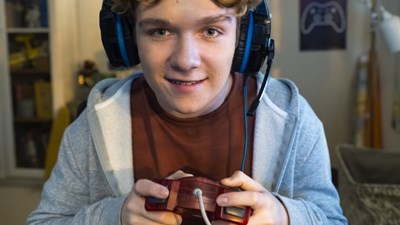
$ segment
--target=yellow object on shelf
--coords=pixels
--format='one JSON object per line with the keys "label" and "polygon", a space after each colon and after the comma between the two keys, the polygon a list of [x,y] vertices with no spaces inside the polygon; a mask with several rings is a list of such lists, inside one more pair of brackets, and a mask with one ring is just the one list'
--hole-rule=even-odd
{"label": "yellow object on shelf", "polygon": [[45,161],[44,170],[45,170],[44,179],[47,180],[50,176],[52,170],[57,160],[59,148],[64,131],[69,124],[70,124],[71,120],[70,112],[66,106],[64,107],[63,107],[58,111],[54,121],[53,122],[49,139]]}
{"label": "yellow object on shelf", "polygon": [[41,80],[34,82],[35,106],[36,104],[36,115],[38,118],[45,119],[52,118],[52,103],[51,86],[50,82],[42,80]]}
{"label": "yellow object on shelf", "polygon": [[15,37],[15,41],[23,44],[24,48],[25,49],[19,52],[13,53],[9,56],[9,62],[11,67],[13,67],[18,66],[23,64],[28,60],[30,61],[35,60],[39,57],[41,52],[41,48],[39,47],[33,47],[31,43],[33,38],[33,34],[20,34]]}

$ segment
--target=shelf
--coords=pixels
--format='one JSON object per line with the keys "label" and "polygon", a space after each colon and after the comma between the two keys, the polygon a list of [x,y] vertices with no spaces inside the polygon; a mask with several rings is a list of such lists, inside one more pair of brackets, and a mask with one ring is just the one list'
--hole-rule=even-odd
{"label": "shelf", "polygon": [[[0,131],[0,180],[4,178],[43,178],[43,169],[39,169],[36,162],[29,163],[25,160],[27,155],[32,156],[32,148],[27,147],[29,137],[33,136],[36,147],[37,162],[42,168],[43,158],[43,153],[46,149],[48,139],[53,123],[54,113],[74,98],[75,70],[76,57],[79,51],[76,41],[79,29],[73,26],[64,26],[67,24],[76,22],[79,1],[71,0],[66,5],[64,1],[38,0],[17,1],[13,0],[0,0]],[[40,23],[31,23],[32,20],[27,21],[26,17],[27,9],[33,9],[32,4],[39,4],[40,14]],[[63,38],[67,36],[72,38]]]}
{"label": "shelf", "polygon": [[33,178],[35,179],[44,177],[44,170],[41,168],[28,168],[20,167],[16,169],[12,171],[11,171],[9,175],[12,177],[22,177],[26,179],[27,178]]}
{"label": "shelf", "polygon": [[27,33],[44,34],[49,33],[49,28],[28,28],[23,27],[19,28],[8,28],[7,31],[10,34],[23,34]]}
{"label": "shelf", "polygon": [[30,75],[43,76],[51,74],[49,69],[11,69],[10,72],[12,76],[23,76]]}
{"label": "shelf", "polygon": [[48,25],[48,3],[53,2],[48,0],[18,1],[0,0],[0,29],[1,35],[0,48],[3,59],[0,63],[0,74],[8,77],[1,87],[7,87],[7,107],[11,109],[7,118],[7,127],[0,127],[0,132],[6,134],[4,140],[8,141],[5,145],[8,157],[7,162],[7,176],[36,177],[42,176],[46,150],[53,121],[53,72],[51,63],[53,58],[51,36],[52,30]]}
{"label": "shelf", "polygon": [[52,118],[29,118],[15,117],[14,120],[14,122],[19,123],[50,123],[52,122]]}

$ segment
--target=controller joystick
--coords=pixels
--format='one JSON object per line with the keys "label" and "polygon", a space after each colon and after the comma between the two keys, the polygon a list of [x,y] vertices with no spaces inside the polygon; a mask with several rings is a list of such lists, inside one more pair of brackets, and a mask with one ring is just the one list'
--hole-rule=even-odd
{"label": "controller joystick", "polygon": [[[165,199],[160,199],[152,197],[147,197],[145,203],[145,209],[148,211],[171,211],[186,217],[204,217],[201,212],[204,209],[206,216],[212,220],[224,220],[236,224],[247,224],[252,212],[251,207],[221,207],[216,204],[216,198],[221,194],[229,192],[238,191],[238,189],[223,186],[209,179],[200,177],[186,177],[177,180],[165,179],[153,180],[156,182],[163,185],[169,189],[169,196]],[[202,194],[202,199],[199,199],[195,194],[197,190],[201,190]]]}

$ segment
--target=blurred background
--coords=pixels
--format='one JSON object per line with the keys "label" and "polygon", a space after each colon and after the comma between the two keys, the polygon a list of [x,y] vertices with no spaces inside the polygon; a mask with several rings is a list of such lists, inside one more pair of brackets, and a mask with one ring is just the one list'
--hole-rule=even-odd
{"label": "blurred background", "polygon": [[[357,152],[379,152],[379,155],[365,160],[365,167],[369,168],[377,158],[386,153],[400,153],[400,1],[396,0],[305,0],[289,1],[269,0],[272,17],[272,36],[276,44],[276,54],[271,75],[278,78],[287,78],[293,80],[323,122],[330,150],[334,175],[353,181],[346,185],[365,188],[365,184],[373,184],[385,194],[386,188],[378,185],[390,183],[398,191],[397,181],[358,179],[348,166],[354,162],[353,158],[362,158]],[[23,224],[29,212],[36,207],[43,182],[47,179],[55,160],[62,132],[74,118],[79,103],[85,99],[91,87],[100,80],[109,77],[123,78],[137,68],[126,70],[111,70],[100,39],[98,16],[102,0],[53,0],[0,0],[0,200],[0,225],[16,225]],[[342,156],[340,149],[356,150],[355,156]],[[365,168],[357,174],[364,178]],[[391,199],[400,199],[399,194]],[[367,206],[360,211],[369,211]],[[395,174],[396,170],[385,170]],[[348,173],[340,173],[344,168]],[[20,200],[9,197],[18,196]],[[380,170],[379,164],[374,170]],[[396,221],[390,224],[400,224]]]}

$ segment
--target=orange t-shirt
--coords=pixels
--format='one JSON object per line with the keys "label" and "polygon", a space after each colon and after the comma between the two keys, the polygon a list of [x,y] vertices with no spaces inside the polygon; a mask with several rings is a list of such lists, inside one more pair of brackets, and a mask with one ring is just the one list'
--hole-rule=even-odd
{"label": "orange t-shirt", "polygon": [[[194,118],[185,119],[177,118],[165,112],[158,103],[155,95],[146,82],[144,78],[140,78],[132,82],[131,93],[131,103],[133,158],[135,180],[144,178],[148,179],[163,178],[178,170],[217,181],[231,175],[235,170],[240,170],[244,146],[243,83],[242,75],[234,73],[232,90],[223,104],[216,110],[208,114]],[[245,166],[245,173],[250,175],[253,144],[254,117],[248,117],[248,151]],[[256,97],[256,80],[251,76],[248,80],[248,105]]]}

